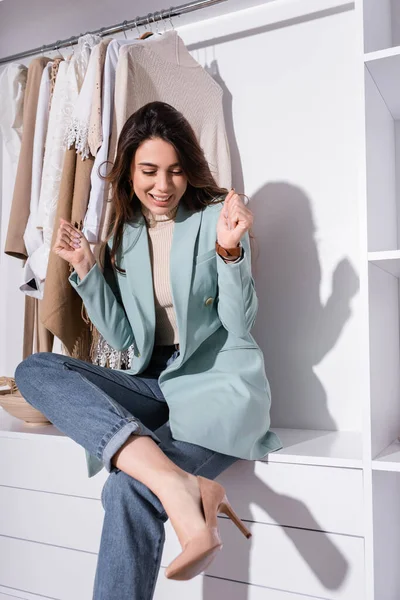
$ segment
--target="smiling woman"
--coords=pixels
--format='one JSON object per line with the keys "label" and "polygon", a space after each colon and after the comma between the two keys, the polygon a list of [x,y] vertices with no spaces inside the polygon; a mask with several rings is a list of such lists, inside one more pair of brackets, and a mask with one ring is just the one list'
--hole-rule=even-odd
{"label": "smiling woman", "polygon": [[[106,261],[102,272],[83,233],[66,221],[61,221],[53,251],[75,267],[68,280],[83,300],[90,319],[107,342],[116,350],[135,349],[130,370],[113,370],[56,354],[38,353],[21,362],[16,371],[17,384],[27,401],[39,409],[61,430],[85,448],[91,476],[105,466],[110,475],[104,495],[105,516],[93,597],[150,600],[160,564],[164,522],[169,517],[183,549],[166,570],[167,578],[190,579],[204,570],[223,546],[217,527],[217,513],[225,512],[247,538],[251,535],[230,506],[223,487],[212,480],[239,458],[256,460],[281,447],[279,439],[269,429],[270,392],[261,351],[250,333],[256,317],[258,302],[252,277],[249,231],[253,222],[253,215],[233,189],[229,191],[217,185],[191,126],[179,111],[164,102],[151,102],[129,117],[119,137],[116,159],[109,175],[116,218],[105,245]],[[128,586],[124,585],[110,557],[114,543],[123,552]]]}
{"label": "smiling woman", "polygon": [[[152,213],[161,215],[174,210],[178,205],[187,188],[187,178],[179,163],[175,149],[171,144],[159,138],[147,140],[141,144],[136,152],[131,168],[131,178],[133,191],[143,205]],[[148,162],[149,155],[155,162]]]}

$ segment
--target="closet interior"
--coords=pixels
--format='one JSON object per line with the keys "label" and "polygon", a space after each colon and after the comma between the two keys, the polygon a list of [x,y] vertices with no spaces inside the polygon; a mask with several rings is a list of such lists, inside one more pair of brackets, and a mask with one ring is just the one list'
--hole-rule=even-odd
{"label": "closet interior", "polygon": [[[254,273],[260,306],[254,334],[263,351],[272,391],[272,429],[279,434],[285,448],[256,463],[241,461],[218,478],[254,535],[249,547],[241,546],[235,531],[220,517],[225,550],[205,575],[183,584],[166,580],[162,571],[177,551],[177,542],[169,528],[155,600],[215,600],[223,595],[233,600],[398,600],[400,593],[400,378],[399,325],[400,226],[400,4],[395,0],[285,0],[236,2],[228,0],[171,20],[190,53],[215,79],[223,90],[225,119],[232,164],[233,185],[248,194],[255,217],[254,231],[258,247]],[[0,409],[0,454],[8,459],[0,462],[0,556],[0,597],[88,600],[90,596],[103,515],[101,492],[107,473],[87,479],[81,449],[52,426],[31,428]],[[0,275],[8,281],[7,299],[0,299],[0,321],[7,329],[17,309],[21,318],[21,302],[13,260],[1,254]],[[0,368],[10,375],[21,358],[20,326],[15,340],[0,340]],[[1,230],[4,234],[10,206],[3,188]],[[170,23],[167,7],[160,7],[160,33]],[[3,185],[7,175],[7,156],[2,154]],[[115,37],[126,39],[121,30]]]}
{"label": "closet interior", "polygon": [[396,0],[380,2],[364,0],[365,101],[366,135],[367,226],[368,253],[370,365],[370,410],[371,426],[370,435],[372,466],[373,545],[375,582],[375,598],[390,600],[398,597],[400,589],[400,576],[397,566],[400,549],[400,514],[397,508],[400,500],[400,444],[398,439],[400,426],[399,293],[400,256],[400,96],[398,83],[400,71],[400,6]]}

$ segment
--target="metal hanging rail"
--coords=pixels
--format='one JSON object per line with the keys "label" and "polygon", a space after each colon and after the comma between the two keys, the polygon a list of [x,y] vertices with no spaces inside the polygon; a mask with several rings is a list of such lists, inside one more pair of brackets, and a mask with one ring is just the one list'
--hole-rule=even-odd
{"label": "metal hanging rail", "polygon": [[[226,0],[195,0],[195,1],[167,9],[150,13],[146,16],[136,18],[128,21],[126,20],[119,24],[107,27],[103,27],[97,30],[88,32],[87,33],[103,37],[121,32],[142,26],[150,26],[161,21],[170,20],[174,17],[197,10],[228,1]],[[51,51],[60,50],[58,49],[68,47],[77,43],[80,37],[85,34],[72,37],[39,47],[12,55],[0,58],[0,64],[11,62],[30,56]]]}

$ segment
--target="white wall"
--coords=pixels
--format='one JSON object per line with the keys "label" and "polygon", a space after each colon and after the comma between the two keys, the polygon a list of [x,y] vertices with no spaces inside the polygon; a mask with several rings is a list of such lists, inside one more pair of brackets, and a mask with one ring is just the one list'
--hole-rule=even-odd
{"label": "white wall", "polygon": [[[231,147],[235,189],[248,193],[255,216],[255,231],[258,256],[254,267],[260,307],[254,333],[265,354],[266,368],[273,392],[273,424],[280,427],[361,430],[360,310],[357,293],[358,289],[359,251],[357,201],[358,156],[356,122],[357,79],[353,5],[319,0],[278,0],[265,5],[178,29],[195,58],[214,72],[217,80],[224,88],[227,129]],[[20,339],[15,338],[0,341],[0,373],[6,368],[10,375],[20,353]],[[0,316],[8,324],[20,318],[18,297],[15,310]],[[102,26],[116,21],[111,6],[107,15],[103,13]],[[19,294],[8,281],[7,297],[15,299]],[[24,47],[33,46],[28,37],[24,39]],[[85,2],[86,7],[94,8],[95,2]],[[70,29],[66,35],[77,33]]]}

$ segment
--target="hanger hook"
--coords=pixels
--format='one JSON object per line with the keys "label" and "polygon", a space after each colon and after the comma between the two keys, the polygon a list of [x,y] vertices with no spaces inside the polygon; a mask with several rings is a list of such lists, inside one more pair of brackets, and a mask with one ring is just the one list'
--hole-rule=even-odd
{"label": "hanger hook", "polygon": [[122,24],[124,28],[123,31],[125,39],[127,39],[126,31],[127,21],[128,20],[124,20]]}
{"label": "hanger hook", "polygon": [[64,58],[59,48],[60,40],[58,40],[55,45],[54,50],[58,52],[58,54],[62,57],[60,58]]}
{"label": "hanger hook", "polygon": [[169,20],[172,28],[174,31],[174,26],[172,22],[171,16],[172,8],[174,7],[170,7],[169,12]]}
{"label": "hanger hook", "polygon": [[164,14],[164,9],[161,9],[160,14],[160,18],[162,21],[164,28],[164,34],[166,31],[166,23],[165,18],[163,12]]}
{"label": "hanger hook", "polygon": [[135,27],[137,31],[138,36],[140,37],[141,34],[137,24],[139,17],[136,17],[135,20]]}
{"label": "hanger hook", "polygon": [[158,23],[158,19],[156,22],[155,17],[157,13],[156,11],[154,14],[153,12],[152,18],[154,23],[156,27],[156,34],[160,33],[159,32]]}

